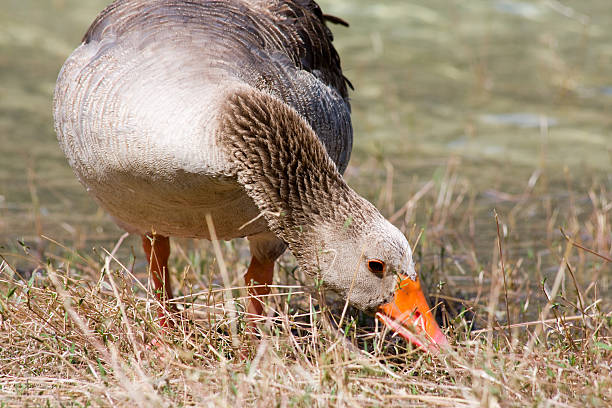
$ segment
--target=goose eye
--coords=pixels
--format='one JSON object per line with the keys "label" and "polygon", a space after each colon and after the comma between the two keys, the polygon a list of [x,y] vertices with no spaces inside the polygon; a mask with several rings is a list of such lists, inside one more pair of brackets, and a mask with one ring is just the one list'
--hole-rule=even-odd
{"label": "goose eye", "polygon": [[367,261],[367,263],[368,269],[373,273],[378,275],[382,275],[385,272],[386,266],[384,262],[380,260],[376,259],[371,259]]}

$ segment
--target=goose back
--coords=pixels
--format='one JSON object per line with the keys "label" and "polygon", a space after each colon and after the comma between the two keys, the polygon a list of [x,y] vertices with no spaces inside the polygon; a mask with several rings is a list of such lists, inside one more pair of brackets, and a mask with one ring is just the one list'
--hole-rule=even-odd
{"label": "goose back", "polygon": [[323,14],[319,6],[313,0],[257,0],[253,1],[235,0],[210,1],[160,0],[120,0],[110,5],[96,18],[83,38],[83,43],[98,42],[109,36],[120,38],[135,33],[143,38],[140,47],[145,48],[148,41],[160,41],[164,29],[179,34],[182,30],[192,41],[203,40],[202,48],[192,47],[189,51],[201,56],[203,66],[210,62],[211,57],[222,60],[224,73],[258,89],[268,92],[289,104],[303,116],[319,137],[341,172],[347,167],[352,147],[352,132],[348,91],[350,83],[342,73],[339,56],[332,43],[333,35],[325,23],[326,19],[346,25],[341,19]]}
{"label": "goose back", "polygon": [[169,0],[120,0],[112,4],[99,15],[83,38],[83,42],[66,62],[59,76],[55,94],[54,115],[60,144],[79,179],[121,226],[133,232],[142,232],[153,229],[166,235],[209,238],[210,234],[202,223],[204,213],[212,213],[220,238],[252,235],[267,230],[263,220],[240,229],[241,225],[257,216],[258,211],[233,178],[229,162],[218,142],[218,110],[227,95],[238,90],[257,89],[273,95],[295,109],[313,129],[340,171],[345,170],[352,146],[352,132],[347,87],[325,18],[313,1]]}

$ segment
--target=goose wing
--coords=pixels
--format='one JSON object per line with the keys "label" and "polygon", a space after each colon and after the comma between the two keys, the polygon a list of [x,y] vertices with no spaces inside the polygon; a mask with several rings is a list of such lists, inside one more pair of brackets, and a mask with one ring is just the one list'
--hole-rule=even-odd
{"label": "goose wing", "polygon": [[138,33],[143,49],[148,42],[168,41],[168,32],[193,39],[193,44],[177,43],[171,46],[188,47],[184,63],[192,65],[193,55],[200,55],[202,72],[213,64],[217,67],[222,66],[227,74],[253,87],[273,94],[298,111],[306,120],[326,147],[328,153],[342,173],[349,162],[353,136],[348,95],[349,82],[343,75],[338,54],[332,43],[333,37],[325,21],[346,24],[341,19],[323,14],[317,3],[311,0],[138,0],[118,0],[101,12],[82,39],[85,44],[111,36],[118,39]]}
{"label": "goose wing", "polygon": [[[326,22],[349,26],[346,22],[336,17],[324,14],[316,2],[311,0],[282,0],[274,2],[265,2],[269,10],[275,17],[277,29],[282,33],[282,50],[287,59],[283,62],[278,61],[287,71],[292,72],[291,78],[295,86],[287,89],[297,89],[301,92],[296,95],[282,95],[283,99],[296,109],[308,122],[326,147],[328,153],[342,173],[348,164],[352,147],[353,134],[350,118],[350,105],[348,95],[348,88],[353,86],[343,74],[339,56],[333,44],[333,35]],[[276,55],[277,60],[284,59]]]}

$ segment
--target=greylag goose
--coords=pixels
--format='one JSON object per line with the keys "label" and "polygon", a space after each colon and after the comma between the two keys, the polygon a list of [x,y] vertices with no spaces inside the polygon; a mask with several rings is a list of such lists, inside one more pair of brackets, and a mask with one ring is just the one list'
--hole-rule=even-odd
{"label": "greylag goose", "polygon": [[303,270],[362,310],[374,313],[393,330],[424,349],[448,342],[433,318],[419,285],[408,240],[369,203],[346,184],[342,176],[349,160],[353,138],[346,80],[326,22],[345,24],[342,19],[325,15],[313,0],[117,0],[100,13],[60,71],[54,94],[54,121],[59,143],[81,184],[124,230],[141,235],[157,298],[169,310],[172,293],[168,270],[169,236],[227,240],[248,237],[252,258],[244,279],[250,286],[249,313],[262,314],[263,306],[258,297],[269,292],[275,261],[288,247]]}

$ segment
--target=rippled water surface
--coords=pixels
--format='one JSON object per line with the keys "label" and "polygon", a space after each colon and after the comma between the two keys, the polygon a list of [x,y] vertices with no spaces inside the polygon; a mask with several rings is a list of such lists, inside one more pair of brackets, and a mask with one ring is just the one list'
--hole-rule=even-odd
{"label": "rippled water surface", "polygon": [[[592,185],[612,189],[612,21],[609,0],[592,0],[580,2],[489,0],[431,0],[411,1],[327,0],[320,3],[325,12],[346,18],[351,28],[332,27],[346,74],[355,86],[352,98],[356,143],[347,178],[357,190],[379,204],[389,216],[431,180],[463,180],[465,197],[456,208],[470,207],[475,253],[490,255],[495,232],[491,208],[516,209],[516,195],[524,191],[535,171],[537,185],[546,184],[545,192],[538,199],[551,201],[562,217],[572,194],[585,198]],[[1,0],[0,11],[0,243],[13,248],[17,239],[33,240],[41,233],[79,246],[95,241],[108,244],[121,234],[85,193],[74,177],[56,143],[51,120],[52,89],[61,64],[78,43],[90,22],[108,2],[96,0]],[[547,225],[547,214],[535,203],[532,210],[512,227],[537,248],[539,239],[556,226]],[[417,224],[432,211],[423,205],[417,207]],[[384,194],[387,178],[392,184],[392,196]]]}

